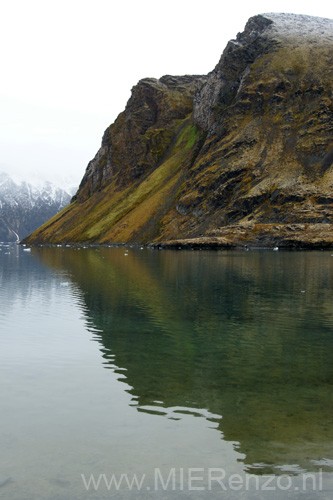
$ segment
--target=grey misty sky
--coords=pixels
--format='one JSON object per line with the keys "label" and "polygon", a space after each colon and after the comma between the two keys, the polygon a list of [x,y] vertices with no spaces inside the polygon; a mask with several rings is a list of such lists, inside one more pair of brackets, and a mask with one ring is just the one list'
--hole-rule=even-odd
{"label": "grey misty sky", "polygon": [[328,1],[271,0],[233,1],[213,0],[120,0],[14,0],[10,2],[2,0],[0,21],[1,65],[0,94],[0,168],[18,178],[32,179],[39,178],[75,184],[79,184],[87,165],[99,148],[103,132],[124,108],[129,97],[131,89],[141,78],[150,77],[158,78],[166,74],[206,74],[215,67],[228,40],[233,38],[243,29],[248,18],[262,12],[291,12],[333,18],[333,3]]}

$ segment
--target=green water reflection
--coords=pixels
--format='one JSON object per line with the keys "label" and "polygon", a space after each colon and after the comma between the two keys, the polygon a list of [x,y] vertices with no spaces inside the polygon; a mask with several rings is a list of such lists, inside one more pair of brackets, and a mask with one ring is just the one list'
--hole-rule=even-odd
{"label": "green water reflection", "polygon": [[221,439],[231,442],[244,457],[245,470],[257,473],[278,472],[280,468],[294,470],[332,470],[333,446],[333,294],[332,290],[333,258],[328,252],[305,253],[255,252],[181,252],[116,248],[80,249],[36,248],[32,252],[53,267],[67,270],[81,291],[88,323],[95,338],[100,344],[105,368],[114,368],[131,387],[132,403],[138,410],[156,414],[156,418],[182,418],[182,414],[188,412],[207,418],[207,425],[215,425],[221,433]]}

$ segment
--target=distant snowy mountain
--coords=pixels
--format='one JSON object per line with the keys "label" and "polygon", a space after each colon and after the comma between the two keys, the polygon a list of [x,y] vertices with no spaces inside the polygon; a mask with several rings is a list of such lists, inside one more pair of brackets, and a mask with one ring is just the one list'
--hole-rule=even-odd
{"label": "distant snowy mountain", "polygon": [[50,182],[45,182],[41,183],[37,186],[24,181],[20,182],[16,182],[6,173],[1,172],[0,175],[0,241],[18,241],[28,235],[63,208],[70,202],[73,192],[69,192],[54,185]]}

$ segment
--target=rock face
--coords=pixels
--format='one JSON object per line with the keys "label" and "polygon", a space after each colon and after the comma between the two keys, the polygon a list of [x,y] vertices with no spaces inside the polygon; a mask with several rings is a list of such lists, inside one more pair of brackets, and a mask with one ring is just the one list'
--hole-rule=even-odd
{"label": "rock face", "polygon": [[89,164],[73,203],[29,238],[29,242],[65,242],[132,243],[200,244],[230,246],[333,246],[333,103],[333,20],[290,14],[263,14],[251,18],[242,33],[228,43],[215,69],[207,76],[164,77],[160,79],[143,79],[134,89],[125,110],[104,133],[101,149]]}
{"label": "rock face", "polygon": [[106,129],[102,141],[102,146],[93,160],[89,163],[79,188],[77,199],[82,201],[103,186],[107,182],[115,179],[120,186],[127,185],[158,167],[172,141],[175,127],[191,113],[193,106],[193,94],[206,81],[206,77],[185,76],[181,77],[164,76],[160,80],[149,78],[140,81],[132,90],[132,95],[127,104],[125,112],[120,114],[116,122]]}
{"label": "rock face", "polygon": [[16,183],[13,180],[8,174],[0,173],[0,241],[17,241],[23,238],[36,229],[70,202],[71,196],[68,192],[56,187],[49,182],[43,183],[40,187],[36,187],[26,182]]}

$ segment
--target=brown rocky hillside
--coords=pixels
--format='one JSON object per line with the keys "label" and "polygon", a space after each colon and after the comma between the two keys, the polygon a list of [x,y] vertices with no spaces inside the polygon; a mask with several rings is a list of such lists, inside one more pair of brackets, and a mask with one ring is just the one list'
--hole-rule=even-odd
{"label": "brown rocky hillside", "polygon": [[145,78],[134,87],[126,108],[104,134],[101,147],[87,168],[78,191],[71,204],[27,238],[25,243],[152,243],[171,245],[314,247],[333,247],[333,20],[290,14],[262,14],[250,19],[242,33],[228,43],[215,69],[206,76],[165,76],[159,79]]}

